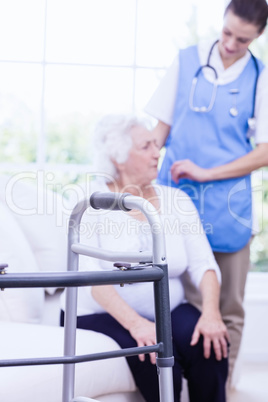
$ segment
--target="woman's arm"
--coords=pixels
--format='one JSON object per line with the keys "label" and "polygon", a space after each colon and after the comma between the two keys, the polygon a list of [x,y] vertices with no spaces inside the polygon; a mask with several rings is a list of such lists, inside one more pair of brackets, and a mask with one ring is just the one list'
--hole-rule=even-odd
{"label": "woman's arm", "polygon": [[[136,340],[138,347],[149,346],[156,344],[155,324],[139,315],[135,310],[126,303],[118,293],[113,285],[108,285],[104,286],[98,286],[92,287],[92,296],[102,307],[126,329],[130,332],[131,336]],[[151,353],[150,357],[152,364],[156,364],[156,358],[155,353]],[[144,360],[144,355],[139,355],[140,361]]]}
{"label": "woman's arm", "polygon": [[227,164],[207,169],[202,168],[195,164],[189,160],[181,160],[174,163],[171,168],[172,179],[177,183],[182,178],[187,178],[195,181],[204,182],[226,179],[245,176],[249,174],[253,171],[265,166],[268,166],[268,143],[261,143],[253,150],[244,156],[237,159]]}
{"label": "woman's arm", "polygon": [[192,336],[191,344],[192,346],[196,345],[201,335],[203,335],[204,355],[206,358],[210,358],[211,346],[211,342],[213,346],[217,360],[221,360],[223,358],[227,358],[228,354],[227,341],[229,339],[226,327],[222,320],[219,308],[219,300],[220,288],[215,271],[209,270],[204,273],[200,286],[200,288],[202,295],[202,313],[197,323]]}

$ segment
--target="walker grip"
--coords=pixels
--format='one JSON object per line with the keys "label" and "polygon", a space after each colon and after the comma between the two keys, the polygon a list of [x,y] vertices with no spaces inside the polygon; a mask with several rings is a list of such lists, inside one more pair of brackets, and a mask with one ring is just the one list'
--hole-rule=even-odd
{"label": "walker grip", "polygon": [[124,200],[126,196],[131,195],[128,193],[107,193],[95,192],[91,195],[90,200],[90,205],[95,209],[116,210],[130,211],[131,209],[125,207],[124,204]]}

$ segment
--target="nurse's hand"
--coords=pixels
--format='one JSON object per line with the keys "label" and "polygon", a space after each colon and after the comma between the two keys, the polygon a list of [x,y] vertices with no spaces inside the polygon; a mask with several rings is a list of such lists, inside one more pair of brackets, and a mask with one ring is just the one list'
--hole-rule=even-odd
{"label": "nurse's hand", "polygon": [[184,178],[194,180],[192,181],[204,182],[209,181],[211,180],[210,176],[209,169],[205,169],[200,167],[194,163],[190,160],[186,159],[186,160],[175,161],[171,168],[171,172],[172,180],[176,183],[178,183],[180,179]]}

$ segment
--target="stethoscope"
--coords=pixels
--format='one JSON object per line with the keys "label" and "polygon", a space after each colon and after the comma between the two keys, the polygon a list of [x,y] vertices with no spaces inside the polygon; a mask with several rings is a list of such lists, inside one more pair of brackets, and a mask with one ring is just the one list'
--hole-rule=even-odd
{"label": "stethoscope", "polygon": [[[200,113],[207,113],[211,111],[215,103],[216,96],[217,92],[218,82],[218,75],[216,69],[210,65],[210,60],[212,52],[215,46],[219,42],[218,41],[214,42],[209,52],[206,64],[199,67],[194,76],[192,83],[189,99],[189,106],[192,111]],[[203,106],[199,107],[194,105],[194,98],[199,75],[203,70],[204,68],[208,68],[212,70],[214,74],[215,78],[213,83],[213,87],[210,101],[208,106]],[[248,50],[250,53],[253,60],[256,72],[256,76],[255,81],[253,95],[253,105],[252,114],[248,121],[248,125],[251,131],[256,129],[255,107],[257,86],[259,75],[259,67],[256,59],[249,49]],[[236,97],[239,92],[239,89],[231,89],[230,92],[233,96],[234,102],[230,108],[229,112],[232,117],[235,117],[239,114],[236,103]]]}

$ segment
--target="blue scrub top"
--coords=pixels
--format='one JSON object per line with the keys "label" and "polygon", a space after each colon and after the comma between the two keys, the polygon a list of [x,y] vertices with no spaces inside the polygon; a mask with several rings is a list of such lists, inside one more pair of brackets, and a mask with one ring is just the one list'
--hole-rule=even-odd
{"label": "blue scrub top", "polygon": [[[171,180],[170,169],[173,163],[178,160],[189,159],[201,167],[208,168],[219,166],[233,161],[247,154],[252,148],[247,136],[248,130],[248,120],[251,116],[253,107],[252,103],[256,76],[256,67],[251,57],[242,73],[233,82],[218,86],[215,103],[211,111],[207,113],[198,113],[191,110],[189,106],[189,95],[191,90],[193,77],[200,66],[197,47],[193,46],[180,51],[180,65],[177,94],[171,131],[166,144],[166,153],[159,173],[158,182],[162,184],[181,188],[190,196],[199,212],[203,226],[213,250],[223,252],[234,252],[239,250],[247,244],[251,236],[252,228],[252,208],[250,175],[237,178],[201,183],[186,179],[181,179],[178,185]],[[214,84],[207,81],[202,71],[199,75],[194,98],[194,106],[209,106]],[[232,93],[234,89],[239,90],[235,96],[238,115],[234,117],[230,115],[230,109],[234,104],[234,97]],[[262,63],[258,60],[260,72],[263,67]]]}

